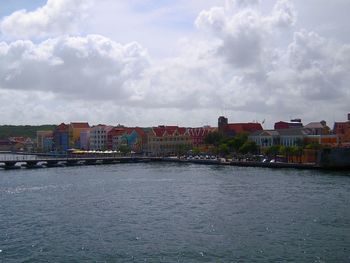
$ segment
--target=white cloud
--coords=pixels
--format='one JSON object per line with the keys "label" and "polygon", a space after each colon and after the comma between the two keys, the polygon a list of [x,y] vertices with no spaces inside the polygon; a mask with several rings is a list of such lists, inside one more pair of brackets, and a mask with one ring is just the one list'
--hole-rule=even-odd
{"label": "white cloud", "polygon": [[118,44],[104,37],[97,35],[89,35],[86,37],[66,37],[51,39],[45,41],[39,44],[35,44],[30,41],[16,41],[10,44],[2,43],[0,47],[0,87],[4,89],[17,90],[28,90],[53,92],[62,96],[78,99],[111,99],[117,101],[121,101],[130,96],[131,91],[126,87],[127,82],[132,80],[134,81],[141,77],[142,71],[149,65],[147,52],[138,43],[132,43],[125,45]]}
{"label": "white cloud", "polygon": [[21,39],[38,38],[42,38],[50,36],[56,36],[61,34],[78,33],[78,27],[87,15],[87,11],[91,5],[92,0],[48,0],[46,5],[35,10],[36,11],[29,12],[23,9],[15,12],[3,19],[0,24],[0,28],[3,35],[8,38]]}
{"label": "white cloud", "polygon": [[[304,117],[310,121],[323,119],[334,120],[334,116],[342,116],[347,111],[350,92],[348,88],[350,64],[350,46],[339,41],[323,37],[314,30],[301,29],[297,21],[298,14],[291,1],[285,0],[274,1],[268,12],[262,12],[260,6],[266,1],[227,1],[226,5],[209,8],[200,12],[195,23],[201,34],[190,35],[177,42],[172,37],[168,44],[164,39],[174,31],[162,34],[167,28],[145,28],[165,19],[167,15],[176,16],[167,8],[153,12],[151,18],[145,13],[139,14],[139,22],[128,16],[127,4],[119,2],[113,6],[121,9],[112,9],[108,17],[116,36],[136,32],[142,36],[139,43],[121,44],[112,37],[97,35],[79,36],[56,36],[48,39],[0,42],[0,105],[8,104],[1,109],[13,115],[17,106],[7,97],[16,96],[18,103],[24,103],[19,108],[26,112],[22,121],[36,118],[43,111],[42,121],[49,122],[79,120],[87,120],[91,122],[122,123],[130,125],[151,125],[172,123],[186,125],[215,124],[217,115],[226,113],[232,121],[266,120],[270,124],[274,121],[291,117]],[[149,55],[145,47],[153,43],[153,49],[178,50],[174,56],[163,59]],[[31,24],[34,28],[30,32],[43,32],[42,37],[50,35],[47,30],[52,26]],[[56,11],[62,7],[52,7],[49,0],[47,5],[33,12],[37,14],[49,6]],[[25,34],[26,24],[19,24],[18,36]],[[192,9],[198,8],[198,1],[191,1]],[[120,10],[121,14],[114,21],[112,16]],[[59,30],[53,30],[54,34],[67,33]],[[66,21],[57,16],[53,21]],[[142,44],[144,39],[148,39],[147,45]],[[182,8],[186,2],[180,0]],[[138,27],[146,30],[140,33]],[[130,27],[126,32],[123,26]],[[102,3],[113,3],[108,0]],[[180,36],[182,31],[176,30]]]}

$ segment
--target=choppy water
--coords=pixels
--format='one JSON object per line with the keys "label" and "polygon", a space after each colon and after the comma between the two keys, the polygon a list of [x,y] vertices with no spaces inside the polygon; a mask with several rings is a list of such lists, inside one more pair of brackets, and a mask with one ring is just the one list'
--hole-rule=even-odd
{"label": "choppy water", "polygon": [[285,170],[169,164],[120,164],[107,166],[88,166],[32,170],[0,171],[0,262],[350,262],[350,173]]}

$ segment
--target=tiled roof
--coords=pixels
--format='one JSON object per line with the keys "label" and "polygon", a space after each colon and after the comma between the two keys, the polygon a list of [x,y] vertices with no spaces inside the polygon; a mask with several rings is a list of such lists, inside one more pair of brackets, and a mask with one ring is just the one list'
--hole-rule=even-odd
{"label": "tiled roof", "polygon": [[310,129],[321,129],[325,127],[319,122],[312,122],[308,124],[303,128]]}
{"label": "tiled roof", "polygon": [[159,127],[154,127],[153,130],[154,134],[158,137],[161,137],[165,135],[174,135],[177,131],[180,135],[184,135],[185,134],[187,129],[182,127],[174,126],[157,126]]}
{"label": "tiled roof", "polygon": [[56,131],[63,132],[68,131],[68,127],[70,127],[66,124],[62,123],[56,127]]}
{"label": "tiled roof", "polygon": [[192,137],[204,136],[208,134],[210,131],[211,133],[212,128],[198,127],[200,128],[188,128],[189,135]]}
{"label": "tiled roof", "polygon": [[90,128],[89,124],[86,122],[72,122],[70,125],[74,128],[78,129],[89,128]]}
{"label": "tiled roof", "polygon": [[108,136],[119,136],[123,135],[126,131],[125,128],[115,128],[111,129],[108,133]]}
{"label": "tiled roof", "polygon": [[143,129],[139,127],[132,127],[130,128],[125,128],[127,133],[128,133],[129,136],[132,132],[136,131],[135,132],[141,137],[142,137],[146,134],[145,133],[144,129]]}
{"label": "tiled roof", "polygon": [[231,123],[233,124],[228,124],[227,129],[229,131],[234,131],[235,133],[250,132],[250,133],[253,132],[261,130],[263,130],[263,129],[260,123]]}

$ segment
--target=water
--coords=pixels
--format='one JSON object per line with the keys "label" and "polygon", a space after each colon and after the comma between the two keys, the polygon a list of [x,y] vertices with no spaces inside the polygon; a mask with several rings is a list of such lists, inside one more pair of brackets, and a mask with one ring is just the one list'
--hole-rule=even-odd
{"label": "water", "polygon": [[267,169],[173,164],[122,164],[102,166],[89,166],[27,170],[0,171],[0,262],[350,262],[350,173]]}

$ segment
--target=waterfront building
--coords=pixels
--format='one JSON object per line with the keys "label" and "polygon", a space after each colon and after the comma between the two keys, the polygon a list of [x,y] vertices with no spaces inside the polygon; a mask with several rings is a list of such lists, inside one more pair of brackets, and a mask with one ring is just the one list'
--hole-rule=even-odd
{"label": "waterfront building", "polygon": [[280,140],[278,131],[274,130],[265,130],[261,131],[257,131],[251,134],[249,137],[250,140],[255,142],[261,149],[267,148],[275,145],[279,145],[280,144]]}
{"label": "waterfront building", "polygon": [[69,125],[62,123],[56,127],[53,132],[53,147],[54,151],[65,153],[69,147]]}
{"label": "waterfront building", "polygon": [[263,129],[260,123],[228,123],[228,119],[224,116],[220,116],[218,120],[218,131],[223,135],[229,137],[233,137],[238,134],[242,133],[246,133],[250,134],[258,131],[262,131]]}
{"label": "waterfront building", "polygon": [[81,133],[86,133],[84,132],[90,131],[90,127],[88,123],[86,122],[71,122],[69,126],[69,147],[72,148],[80,149],[81,147],[81,142],[80,137],[81,139]]}
{"label": "waterfront building", "polygon": [[31,138],[27,137],[18,136],[16,137],[9,137],[9,139],[13,144],[13,149],[14,151],[18,151],[33,152],[34,150],[35,143],[34,142]]}
{"label": "waterfront building", "polygon": [[37,139],[36,140],[37,144],[36,151],[39,152],[49,152],[53,150],[53,131],[37,131],[36,135]]}
{"label": "waterfront building", "polygon": [[289,122],[280,121],[275,123],[274,126],[274,130],[289,129],[298,128],[302,128],[303,126],[301,119],[294,119]]}
{"label": "waterfront building", "polygon": [[0,151],[14,151],[14,146],[15,144],[11,141],[8,139],[0,139]]}
{"label": "waterfront building", "polygon": [[83,150],[89,150],[90,146],[90,131],[88,130],[84,130],[86,131],[81,131],[80,136],[80,149]]}
{"label": "waterfront building", "polygon": [[139,127],[135,127],[133,128],[126,128],[126,132],[124,135],[124,139],[127,143],[127,145],[133,152],[140,153],[143,151],[143,142],[145,139],[145,133],[143,129]]}
{"label": "waterfront building", "polygon": [[189,133],[187,129],[182,127],[174,126],[159,126],[151,129],[146,132],[147,139],[147,143],[145,143],[145,147],[144,151],[148,154],[158,156],[164,156],[184,154],[185,153],[192,148],[193,144]]}
{"label": "waterfront building", "polygon": [[[324,127],[320,130],[318,125],[314,125],[307,128],[293,128],[295,129],[287,128],[289,129],[271,130],[258,131],[249,135],[249,139],[255,142],[259,146],[261,150],[273,146],[284,146],[289,147],[300,146],[310,144],[319,144],[325,146],[331,147],[335,147],[338,143],[338,136],[331,134],[320,134]],[[310,129],[310,127],[314,127],[316,129]]]}
{"label": "waterfront building", "polygon": [[205,126],[203,127],[193,128],[189,128],[187,129],[192,141],[192,145],[195,147],[198,147],[204,145],[204,142],[205,138],[209,133],[214,131],[216,129],[209,126]]}
{"label": "waterfront building", "polygon": [[312,135],[308,134],[304,139],[304,143],[307,145],[308,144],[319,144],[323,146],[332,147],[337,147],[339,143],[339,136],[335,134],[317,135]]}
{"label": "waterfront building", "polygon": [[136,153],[141,153],[143,150],[143,146],[146,134],[145,133],[144,129],[139,127],[115,127],[109,131],[107,137],[107,141],[108,149],[115,150],[120,150],[122,146],[123,147],[127,147],[128,148],[132,151]]}
{"label": "waterfront building", "polygon": [[318,122],[312,122],[308,124],[304,127],[304,131],[305,129],[309,135],[326,135],[330,134],[330,129],[327,125],[325,121],[322,121]]}
{"label": "waterfront building", "polygon": [[126,141],[125,143],[123,136],[125,132],[125,128],[123,127],[113,127],[112,129],[108,131],[107,136],[107,149],[116,151],[119,150],[122,145],[126,145],[127,143]]}
{"label": "waterfront building", "polygon": [[254,142],[262,149],[277,145],[280,146],[284,146],[289,147],[298,146],[302,144],[307,133],[303,129],[299,128],[293,129],[270,130],[257,131],[249,135],[249,139]]}
{"label": "waterfront building", "polygon": [[339,136],[339,143],[342,145],[346,146],[350,146],[350,112],[348,115],[348,121],[344,122],[335,122],[334,124],[333,133]]}
{"label": "waterfront building", "polygon": [[90,131],[90,136],[89,140],[90,144],[90,150],[107,150],[108,148],[108,144],[107,142],[108,140],[107,135],[108,137],[108,132],[112,130],[114,128],[111,126],[104,125],[102,124],[98,124],[100,125],[93,126]]}

